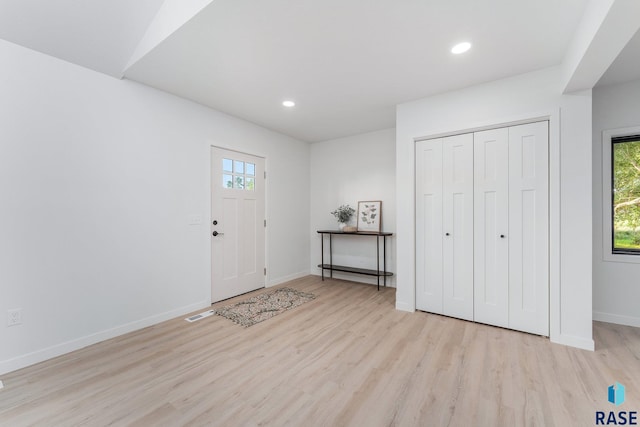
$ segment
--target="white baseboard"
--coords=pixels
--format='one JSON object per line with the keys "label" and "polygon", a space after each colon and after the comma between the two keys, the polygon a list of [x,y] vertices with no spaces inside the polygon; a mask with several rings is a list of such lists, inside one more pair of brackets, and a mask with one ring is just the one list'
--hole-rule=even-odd
{"label": "white baseboard", "polygon": [[564,334],[561,334],[557,336],[551,336],[550,339],[551,342],[568,346],[591,351],[594,351],[595,347],[594,339],[587,339],[582,337],[578,337]]}
{"label": "white baseboard", "polygon": [[270,280],[269,281],[265,287],[271,287],[297,279],[310,275],[310,271],[303,271],[301,272],[295,273],[293,274],[278,278]]}
{"label": "white baseboard", "polygon": [[640,317],[637,317],[621,315],[608,313],[593,311],[593,320],[616,324],[636,327],[640,327]]}
{"label": "white baseboard", "polygon": [[126,324],[69,341],[0,362],[0,375],[20,369],[91,345],[168,320],[179,317],[194,311],[209,307],[211,305],[210,301],[205,301],[193,304]]}
{"label": "white baseboard", "polygon": [[396,310],[410,312],[414,312],[416,311],[414,307],[410,304],[405,302],[400,301],[396,301]]}

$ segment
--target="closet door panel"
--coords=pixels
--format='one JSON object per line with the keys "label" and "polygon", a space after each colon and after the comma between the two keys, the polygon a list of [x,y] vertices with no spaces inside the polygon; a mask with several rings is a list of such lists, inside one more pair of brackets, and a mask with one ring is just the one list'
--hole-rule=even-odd
{"label": "closet door panel", "polygon": [[443,226],[444,235],[443,248],[443,314],[468,320],[473,320],[473,141],[473,134],[465,134],[444,138],[443,143]]}
{"label": "closet door panel", "polygon": [[443,314],[443,263],[442,184],[442,139],[416,142],[416,308],[422,310],[434,313]]}
{"label": "closet door panel", "polygon": [[508,129],[504,128],[474,133],[474,320],[478,322],[507,327],[509,322],[508,265],[509,242],[508,229],[508,176],[509,172],[508,161]]}
{"label": "closet door panel", "polygon": [[509,127],[509,291],[509,328],[546,336],[549,334],[548,315],[549,286],[548,237],[549,218],[548,207],[548,121]]}

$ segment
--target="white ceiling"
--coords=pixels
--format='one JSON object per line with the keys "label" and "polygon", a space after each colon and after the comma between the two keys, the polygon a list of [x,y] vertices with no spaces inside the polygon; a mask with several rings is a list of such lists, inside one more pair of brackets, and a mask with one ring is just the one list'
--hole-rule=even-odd
{"label": "white ceiling", "polygon": [[[122,76],[172,93],[305,141],[321,141],[395,126],[395,105],[403,102],[560,64],[590,0],[248,0],[0,0],[0,38],[22,45],[113,76]],[[636,36],[598,84],[639,78],[640,36]],[[125,70],[135,51],[159,11],[180,24],[163,35]],[[474,44],[471,51],[458,57],[449,53],[450,46],[464,39]],[[201,10],[193,19],[178,17],[180,9]],[[298,102],[293,110],[280,106],[284,98]],[[165,21],[156,20],[157,27],[167,32]]]}
{"label": "white ceiling", "polygon": [[638,31],[625,47],[598,82],[596,86],[601,86],[622,83],[640,79],[640,31]]}
{"label": "white ceiling", "polygon": [[[426,96],[559,64],[586,5],[586,0],[541,0],[537,1],[491,0],[390,0],[384,1],[346,0],[216,0],[127,71],[126,77],[187,98],[306,141],[318,141],[395,126],[395,104]],[[465,56],[452,56],[448,49],[459,40],[469,40],[474,46]],[[297,101],[296,109],[286,110],[280,104],[285,98]]]}
{"label": "white ceiling", "polygon": [[0,38],[112,76],[121,77],[124,68],[139,42],[164,0],[0,0]]}

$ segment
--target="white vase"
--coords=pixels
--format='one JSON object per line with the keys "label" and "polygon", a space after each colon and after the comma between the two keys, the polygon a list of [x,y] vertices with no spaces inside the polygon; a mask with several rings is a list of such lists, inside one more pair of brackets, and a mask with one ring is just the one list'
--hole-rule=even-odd
{"label": "white vase", "polygon": [[344,223],[340,222],[339,224],[338,222],[338,227],[340,231],[344,231],[343,230],[346,225],[346,223]]}

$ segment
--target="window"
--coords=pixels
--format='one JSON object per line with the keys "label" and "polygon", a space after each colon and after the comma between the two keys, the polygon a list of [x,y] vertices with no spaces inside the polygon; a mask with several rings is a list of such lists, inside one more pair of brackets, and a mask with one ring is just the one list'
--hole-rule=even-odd
{"label": "window", "polygon": [[255,190],[255,164],[237,160],[227,159],[226,158],[222,160],[223,166],[222,184],[223,188],[244,190],[253,191]]}
{"label": "window", "polygon": [[612,245],[611,249],[613,254],[640,255],[640,134],[624,136],[616,136],[611,138],[611,225]]}

